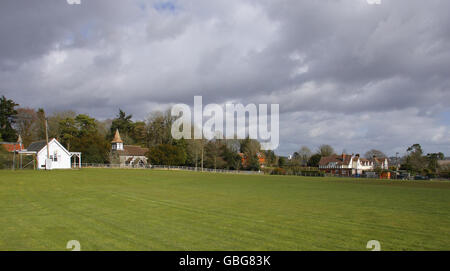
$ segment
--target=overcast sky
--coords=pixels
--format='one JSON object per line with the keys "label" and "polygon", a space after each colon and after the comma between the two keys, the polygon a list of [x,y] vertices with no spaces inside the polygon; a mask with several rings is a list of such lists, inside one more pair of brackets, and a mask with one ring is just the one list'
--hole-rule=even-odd
{"label": "overcast sky", "polygon": [[120,107],[136,119],[143,119],[152,111],[165,108],[174,103],[193,104],[194,95],[202,95],[204,104],[230,102],[280,104],[280,146],[276,153],[287,155],[305,145],[314,150],[321,144],[331,144],[337,152],[362,153],[372,148],[379,149],[390,155],[404,153],[407,147],[419,142],[427,152],[441,151],[450,156],[450,15],[450,0],[382,0],[381,5],[369,5],[366,0],[196,0],[162,1],[140,0],[81,0],[81,5],[69,5],[66,0],[0,0],[0,93],[26,107],[42,107],[51,112],[70,109],[102,119],[114,117]]}

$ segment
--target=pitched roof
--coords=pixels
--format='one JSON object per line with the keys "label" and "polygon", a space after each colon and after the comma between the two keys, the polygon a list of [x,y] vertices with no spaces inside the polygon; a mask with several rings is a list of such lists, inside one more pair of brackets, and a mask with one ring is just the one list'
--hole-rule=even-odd
{"label": "pitched roof", "polygon": [[27,149],[27,151],[34,151],[38,152],[43,148],[45,147],[47,143],[46,144],[46,140],[42,140],[40,141],[32,142]]}
{"label": "pitched roof", "polygon": [[371,159],[370,160],[375,163],[380,164],[384,163],[387,158],[381,157],[374,157]]}
{"label": "pitched roof", "polygon": [[115,135],[111,143],[123,143],[123,141],[122,141],[120,136],[119,131],[120,130],[116,129]]}
{"label": "pitched roof", "polygon": [[[42,140],[40,141],[32,142],[26,150],[38,153],[45,147],[46,147],[47,143],[46,140]],[[70,155],[70,153],[57,139],[53,138],[49,140],[49,144],[55,143],[58,146],[65,152],[69,155]]]}
{"label": "pitched roof", "polygon": [[349,164],[352,157],[353,156],[345,154],[339,155],[334,154],[329,156],[324,157],[323,156],[319,162],[319,166],[325,166],[329,164],[330,163],[335,163],[338,165],[347,165]]}
{"label": "pitched roof", "polygon": [[143,148],[139,146],[129,145],[125,145],[123,150],[116,151],[122,156],[145,156],[146,154],[149,150],[148,148]]}

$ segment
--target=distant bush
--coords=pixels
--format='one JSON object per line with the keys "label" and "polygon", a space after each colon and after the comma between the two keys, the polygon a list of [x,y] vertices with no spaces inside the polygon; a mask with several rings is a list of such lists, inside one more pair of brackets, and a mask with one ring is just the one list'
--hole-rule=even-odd
{"label": "distant bush", "polygon": [[8,169],[12,168],[13,158],[13,154],[10,153],[5,150],[3,146],[0,146],[0,169]]}
{"label": "distant bush", "polygon": [[297,166],[299,167],[286,167],[282,168],[278,167],[277,168],[269,167],[263,168],[262,171],[267,175],[285,175],[306,176],[324,176],[326,175],[322,172],[317,169],[319,168],[309,167],[303,167]]}
{"label": "distant bush", "polygon": [[302,171],[301,174],[303,176],[325,176],[325,173],[319,171],[313,170],[315,171]]}
{"label": "distant bush", "polygon": [[450,166],[444,166],[442,167],[441,168],[439,173],[439,177],[446,178],[450,178]]}
{"label": "distant bush", "polygon": [[186,154],[185,150],[174,145],[168,144],[162,144],[152,147],[151,147],[147,155],[152,164],[161,165],[180,166],[185,164],[186,158]]}
{"label": "distant bush", "polygon": [[286,170],[285,170],[282,168],[274,168],[271,173],[271,175],[286,175]]}

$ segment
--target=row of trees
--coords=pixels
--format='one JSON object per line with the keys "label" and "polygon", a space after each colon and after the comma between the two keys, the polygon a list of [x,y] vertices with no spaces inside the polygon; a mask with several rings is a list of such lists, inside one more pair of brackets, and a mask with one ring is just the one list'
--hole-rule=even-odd
{"label": "row of trees", "polygon": [[[389,159],[396,164],[391,165],[391,170],[397,170],[397,162],[400,170],[406,170],[413,174],[419,174],[432,177],[438,175],[445,176],[449,176],[449,168],[439,165],[438,161],[446,159],[442,152],[436,153],[429,153],[425,154],[420,144],[415,144],[408,148],[406,153],[402,158],[393,160]],[[307,146],[300,147],[300,150],[294,153],[288,167],[302,166],[317,167],[321,158],[329,155],[336,154],[333,148],[329,145],[321,145],[314,154]],[[375,157],[382,158],[389,158],[382,151],[373,149],[364,153],[364,157],[368,159]]]}
{"label": "row of trees", "polygon": [[[239,152],[243,153],[248,159],[244,169],[260,170],[257,154],[261,152],[259,142],[250,139],[240,140],[175,140],[171,134],[171,128],[174,120],[169,111],[163,112],[153,112],[145,121],[133,121],[132,116],[120,110],[115,118],[101,121],[85,114],[77,114],[72,111],[57,112],[49,115],[41,108],[36,110],[31,108],[18,108],[18,104],[2,96],[0,110],[0,132],[2,136],[0,140],[11,142],[15,142],[20,133],[24,144],[27,147],[31,142],[45,139],[45,119],[48,123],[48,134],[50,138],[56,138],[70,151],[78,151],[83,153],[83,161],[87,163],[108,163],[110,159],[111,141],[116,130],[120,131],[122,139],[126,145],[138,145],[149,148],[148,156],[152,164],[202,166],[209,168],[240,169],[244,168]],[[270,162],[275,163],[275,153],[267,152]]]}
{"label": "row of trees", "polygon": [[[57,112],[49,115],[41,108],[36,110],[32,108],[20,108],[18,104],[3,96],[0,100],[0,141],[16,142],[19,133],[26,147],[33,141],[45,139],[45,119],[48,119],[48,133],[50,138],[57,138],[68,150],[79,151],[83,153],[83,161],[87,163],[108,163],[110,159],[110,142],[116,130],[120,131],[124,144],[137,145],[149,148],[148,156],[152,164],[179,165],[223,169],[239,169],[260,170],[258,153],[264,154],[266,166],[287,169],[306,167],[317,167],[321,158],[337,153],[331,145],[320,145],[315,152],[304,146],[292,155],[292,159],[278,156],[272,151],[261,151],[259,142],[255,140],[201,140],[187,139],[175,140],[171,135],[171,128],[174,120],[169,111],[163,112],[153,112],[146,120],[134,122],[132,116],[120,110],[115,118],[101,121],[85,114],[77,114],[72,111]],[[443,153],[433,153],[425,154],[418,143],[407,149],[407,154],[401,158],[401,168],[417,174],[436,174],[442,171],[437,161],[445,158]],[[364,154],[365,158],[380,157],[387,157],[382,151],[372,149]],[[242,159],[239,153],[243,153],[246,158],[246,163],[242,166]]]}
{"label": "row of trees", "polygon": [[[319,162],[321,158],[332,155],[336,153],[333,147],[329,145],[325,144],[319,146],[314,154],[307,146],[302,146],[299,151],[295,152],[292,156],[292,164],[296,165],[314,167],[318,167]],[[373,150],[367,151],[363,156],[368,159],[375,157],[383,158],[387,156],[381,151],[375,149],[371,149]],[[343,153],[347,152],[344,149]]]}
{"label": "row of trees", "polygon": [[434,177],[437,175],[450,177],[450,168],[446,167],[441,167],[438,162],[439,160],[443,160],[446,158],[442,152],[436,153],[429,153],[425,154],[420,144],[415,144],[407,149],[407,154],[403,157],[402,162],[400,169],[409,171],[414,174],[426,175],[427,176]]}

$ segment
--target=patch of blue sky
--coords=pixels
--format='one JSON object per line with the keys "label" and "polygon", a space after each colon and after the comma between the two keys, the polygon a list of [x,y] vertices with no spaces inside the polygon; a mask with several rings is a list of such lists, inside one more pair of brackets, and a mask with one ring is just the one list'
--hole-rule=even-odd
{"label": "patch of blue sky", "polygon": [[88,40],[86,39],[91,39],[94,35],[95,27],[93,22],[89,22],[82,25],[80,30],[80,34],[82,38]]}
{"label": "patch of blue sky", "polygon": [[153,5],[154,9],[160,12],[175,12],[177,9],[177,4],[176,6],[175,2],[169,1],[165,1],[163,2],[158,2]]}
{"label": "patch of blue sky", "polygon": [[450,127],[450,111],[446,111],[442,113],[441,112],[440,118],[441,122],[446,125],[449,125]]}
{"label": "patch of blue sky", "polygon": [[61,44],[62,46],[66,47],[71,46],[73,45],[75,41],[75,37],[73,33],[71,32],[67,32],[62,39]]}
{"label": "patch of blue sky", "polygon": [[144,11],[147,9],[147,5],[145,3],[141,2],[139,2],[138,5],[141,10]]}

